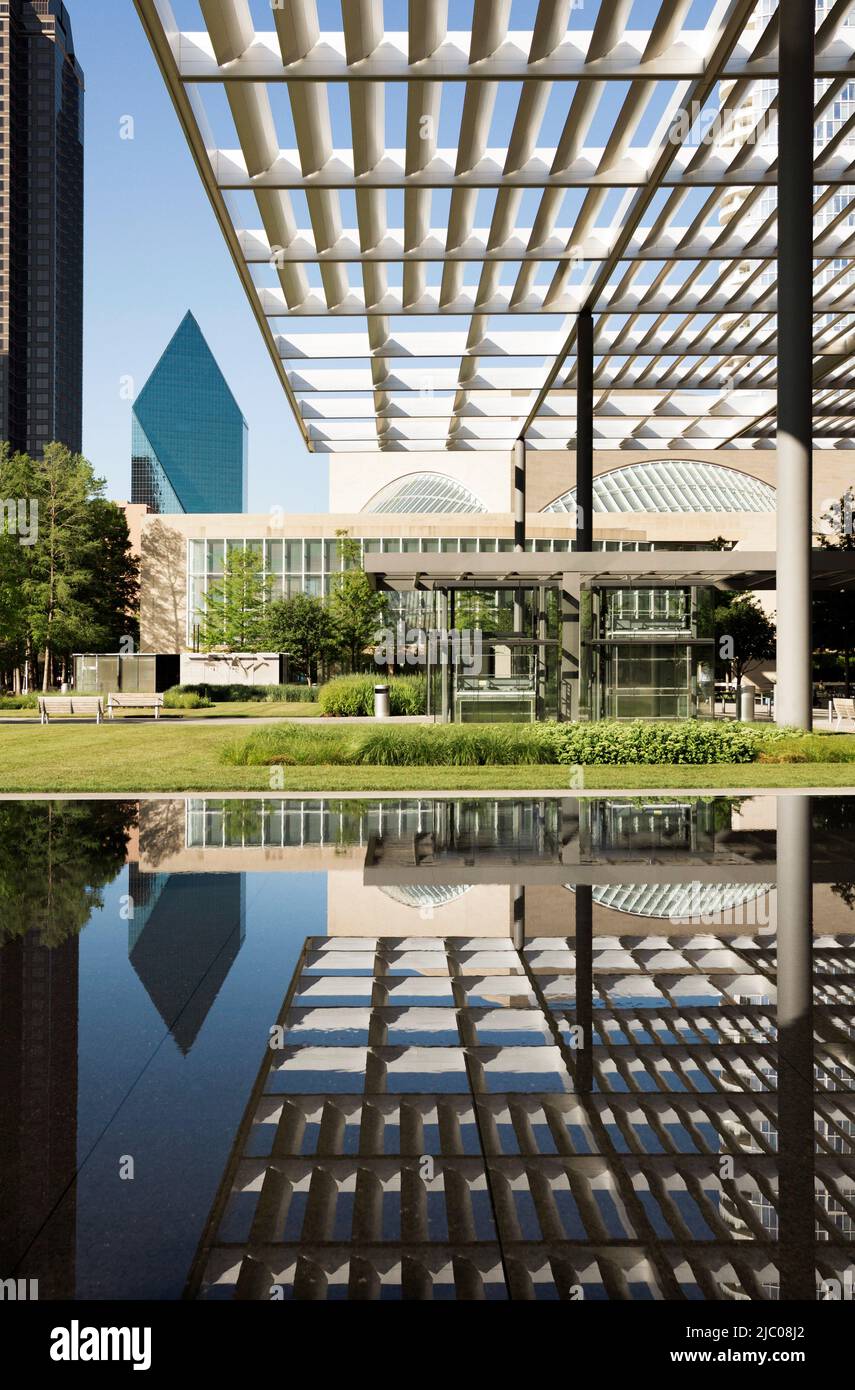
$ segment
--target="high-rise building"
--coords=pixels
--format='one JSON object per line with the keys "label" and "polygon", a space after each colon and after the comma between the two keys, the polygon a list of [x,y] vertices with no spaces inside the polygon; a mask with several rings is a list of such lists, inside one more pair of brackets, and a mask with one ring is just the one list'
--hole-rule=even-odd
{"label": "high-rise building", "polygon": [[54,439],[79,452],[82,446],[83,235],[83,74],[75,57],[69,14],[61,0],[4,0],[0,5],[0,439],[8,440],[14,449],[39,454]]}
{"label": "high-rise building", "polygon": [[246,508],[248,432],[245,420],[193,314],[187,313],[133,405],[131,501],[146,505],[156,513],[242,512]]}

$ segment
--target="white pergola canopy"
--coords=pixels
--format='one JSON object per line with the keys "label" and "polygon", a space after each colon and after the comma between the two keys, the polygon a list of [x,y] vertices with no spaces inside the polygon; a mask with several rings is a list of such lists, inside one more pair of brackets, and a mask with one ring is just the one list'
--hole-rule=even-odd
{"label": "white pergola canopy", "polygon": [[[675,450],[774,447],[776,363],[777,6],[770,0],[507,0],[410,0],[406,33],[404,0],[184,0],[203,26],[183,33],[167,0],[135,0],[228,245],[309,449],[318,452],[454,450],[575,447],[575,316],[585,308],[594,315],[594,440],[597,448]],[[855,200],[855,32],[852,0],[818,0],[816,37],[814,219],[814,437],[817,447],[852,447],[855,381],[848,357],[855,338]]]}

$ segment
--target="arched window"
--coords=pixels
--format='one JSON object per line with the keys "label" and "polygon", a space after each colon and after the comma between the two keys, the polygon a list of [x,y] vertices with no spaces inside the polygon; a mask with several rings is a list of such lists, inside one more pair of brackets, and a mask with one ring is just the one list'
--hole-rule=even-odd
{"label": "arched window", "polygon": [[[776,490],[768,484],[734,469],[705,461],[661,460],[628,465],[596,477],[593,484],[593,512],[697,513],[702,512],[775,512]],[[575,487],[544,507],[545,512],[569,512],[575,509]]]}
{"label": "arched window", "polygon": [[362,509],[369,513],[483,513],[488,510],[482,501],[461,483],[448,475],[430,472],[418,472],[394,480],[379,491]]}

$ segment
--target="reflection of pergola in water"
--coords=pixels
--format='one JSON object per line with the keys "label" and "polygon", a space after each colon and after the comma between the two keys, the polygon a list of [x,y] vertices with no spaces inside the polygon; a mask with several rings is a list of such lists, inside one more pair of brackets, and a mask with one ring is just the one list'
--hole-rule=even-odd
{"label": "reflection of pergola in water", "polygon": [[844,938],[812,937],[810,905],[810,804],[802,798],[780,798],[777,937],[707,933],[598,939],[591,933],[591,889],[577,883],[576,935],[529,940],[414,937],[308,940],[282,1007],[283,1048],[267,1051],[189,1280],[188,1293],[208,1297],[382,1298],[815,1298],[818,1281],[846,1276],[855,1212],[853,1177],[852,945]]}

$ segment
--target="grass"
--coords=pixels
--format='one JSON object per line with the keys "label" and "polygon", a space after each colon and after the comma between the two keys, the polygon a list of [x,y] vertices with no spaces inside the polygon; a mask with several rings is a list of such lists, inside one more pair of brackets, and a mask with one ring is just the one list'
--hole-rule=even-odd
{"label": "grass", "polygon": [[[272,786],[269,767],[237,766],[222,762],[223,749],[233,740],[234,730],[211,721],[183,727],[180,718],[157,723],[101,725],[63,723],[44,728],[32,725],[0,727],[0,792],[116,792],[318,791],[341,792],[382,791],[408,792],[493,790],[571,792],[573,769],[552,765],[410,767],[390,766],[287,766],[276,769],[282,781]],[[855,765],[826,761],[813,763],[759,764],[597,766],[585,769],[581,781],[586,790],[691,788],[695,789],[803,787],[855,788]],[[855,758],[855,736],[841,736],[835,742],[847,746],[850,758]]]}

